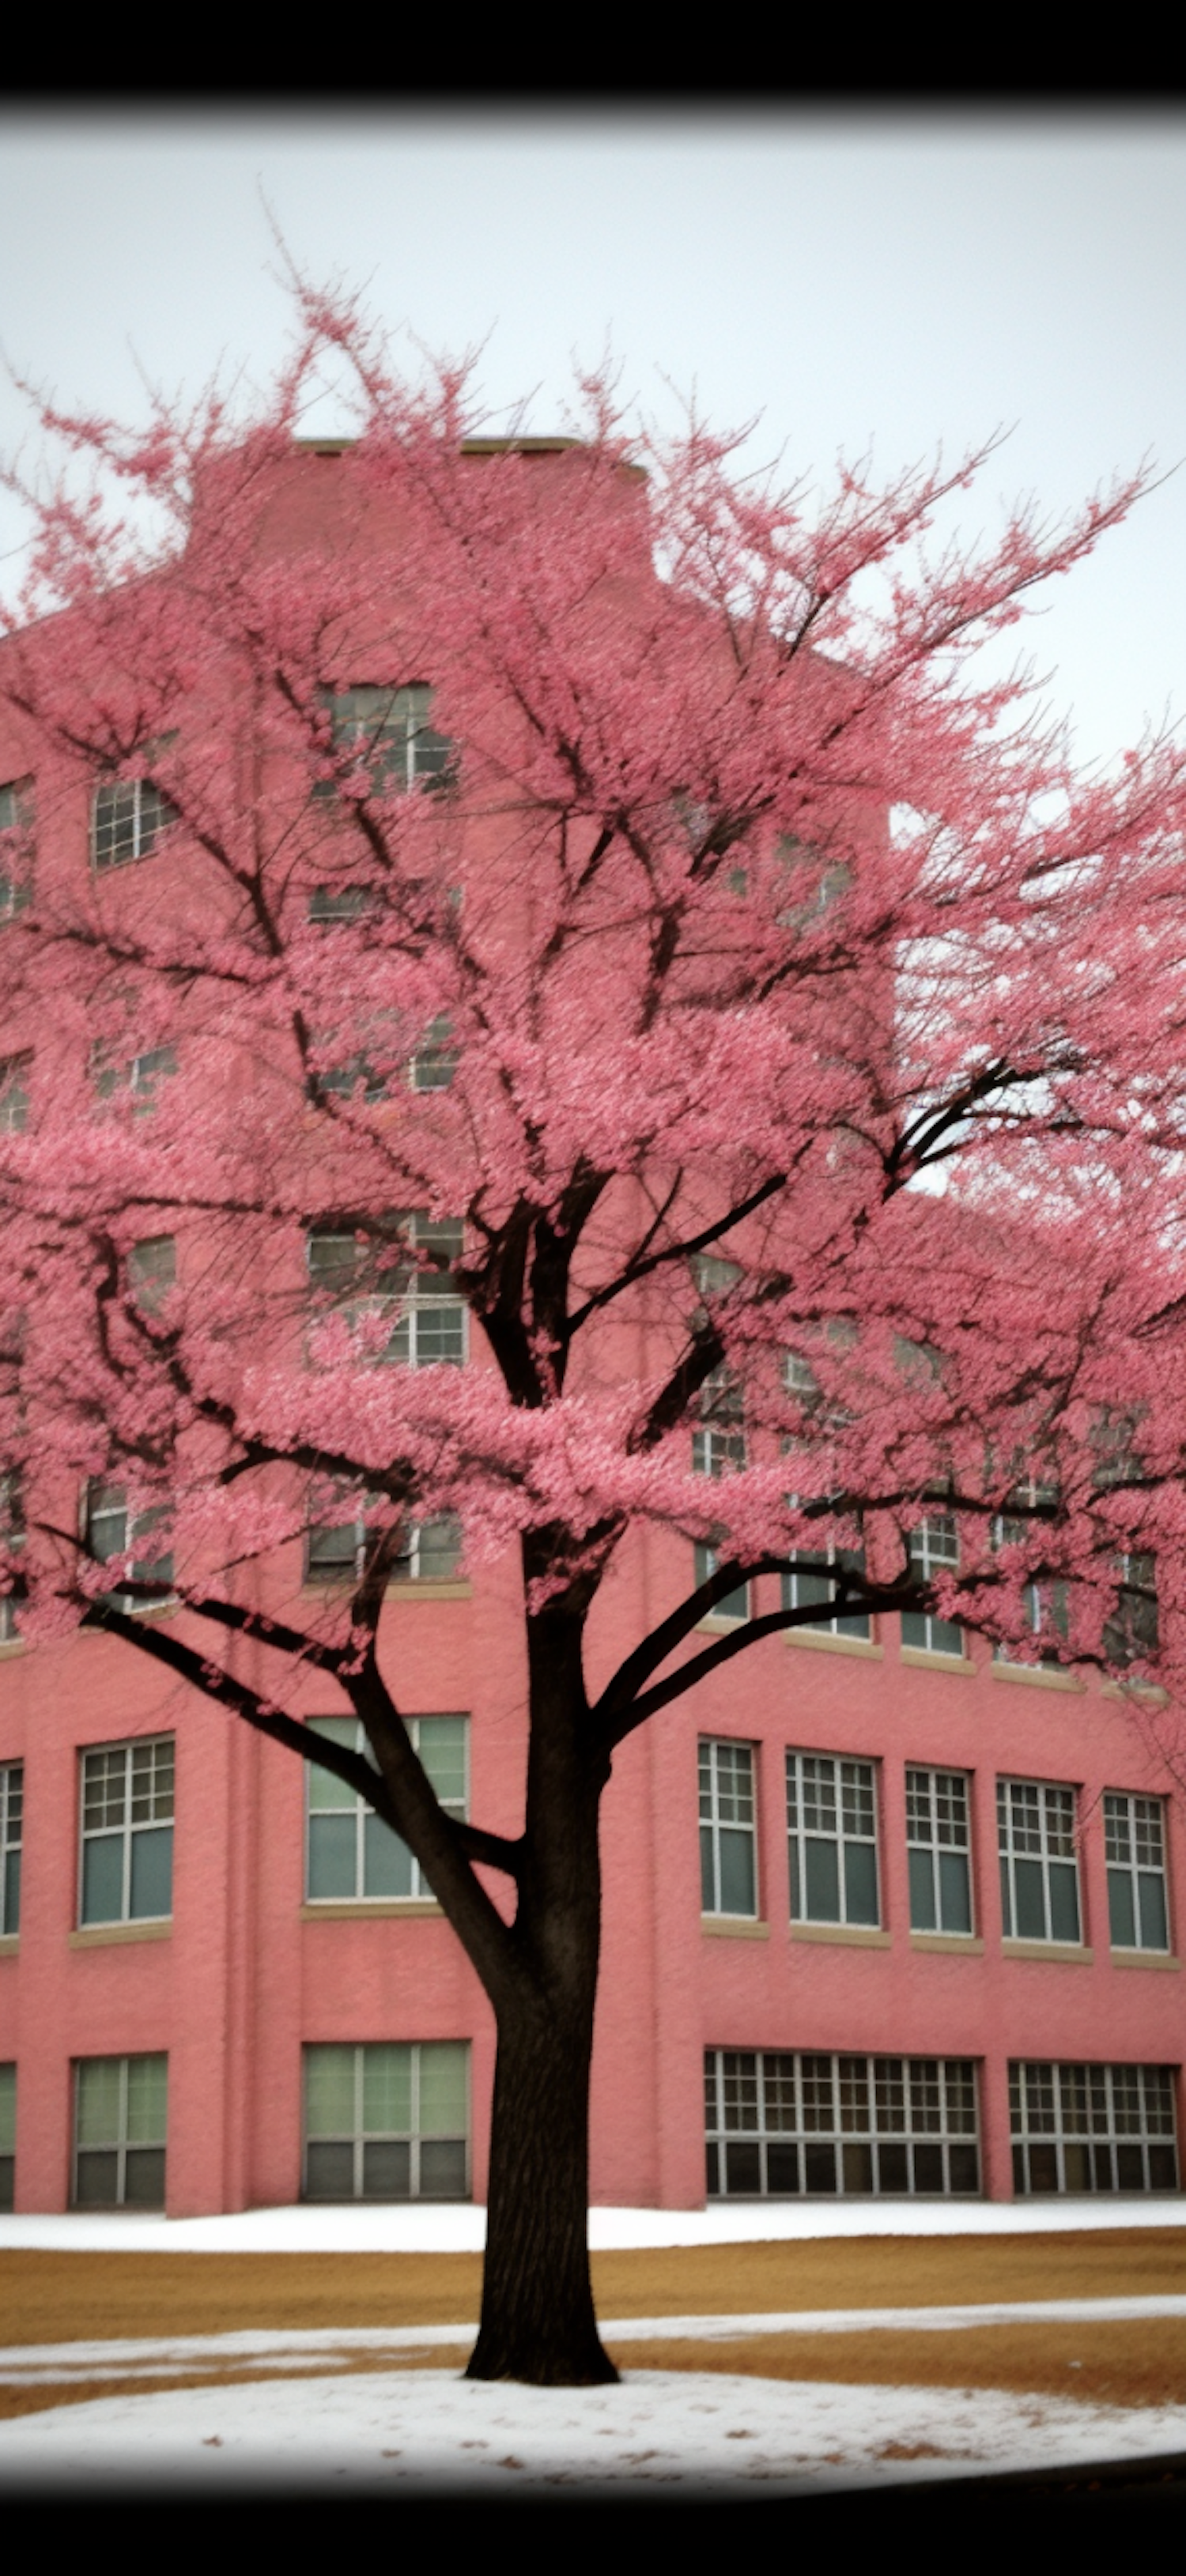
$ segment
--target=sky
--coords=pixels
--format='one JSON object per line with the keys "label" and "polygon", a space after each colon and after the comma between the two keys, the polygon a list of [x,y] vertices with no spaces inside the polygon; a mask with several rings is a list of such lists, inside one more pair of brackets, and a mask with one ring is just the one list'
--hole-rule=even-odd
{"label": "sky", "polygon": [[[1092,491],[1149,457],[1164,478],[1086,565],[1052,588],[1021,635],[1051,713],[1070,717],[1079,761],[1108,763],[1147,726],[1186,715],[1186,112],[939,111],[455,109],[384,105],[376,110],[0,110],[0,347],[9,369],[73,404],[128,419],[144,415],[146,379],[193,395],[219,365],[262,387],[285,350],[291,322],[274,231],[310,277],[356,287],[417,372],[431,354],[479,350],[478,383],[494,427],[565,427],[576,371],[612,355],[628,414],[675,427],[690,397],[713,427],[753,426],[745,454],[826,491],[838,455],[871,456],[878,476],[1009,433],[955,513],[960,535],[991,534],[1022,496],[1057,523]],[[35,460],[38,440],[10,374],[0,373],[0,456]],[[0,494],[0,580],[19,568],[23,524],[17,503]],[[331,391],[309,429],[340,428]]]}

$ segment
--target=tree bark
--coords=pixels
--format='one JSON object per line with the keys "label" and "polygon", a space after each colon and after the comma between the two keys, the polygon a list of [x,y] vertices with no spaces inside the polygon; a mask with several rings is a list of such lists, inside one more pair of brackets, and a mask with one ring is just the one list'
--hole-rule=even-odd
{"label": "tree bark", "polygon": [[504,2006],[500,2019],[494,2098],[481,2328],[466,2376],[483,2380],[514,2379],[547,2387],[613,2383],[619,2374],[600,2342],[593,2303],[587,2248],[589,2075],[593,2009],[573,2010],[533,1995]]}

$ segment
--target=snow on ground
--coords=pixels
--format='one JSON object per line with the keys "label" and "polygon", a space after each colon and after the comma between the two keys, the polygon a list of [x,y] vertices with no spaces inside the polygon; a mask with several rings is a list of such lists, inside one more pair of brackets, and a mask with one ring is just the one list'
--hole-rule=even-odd
{"label": "snow on ground", "polygon": [[1120,2409],[997,2392],[797,2383],[704,2373],[638,2371],[615,2387],[573,2391],[468,2383],[452,2372],[422,2369],[105,2398],[0,2423],[0,2497],[24,2487],[55,2493],[234,2487],[388,2486],[487,2495],[561,2486],[816,2491],[997,2470],[1058,2470],[1186,2451],[1186,2408]]}
{"label": "snow on ground", "polygon": [[[590,2213],[590,2243],[593,2251],[873,2236],[924,2237],[1070,2232],[1093,2229],[1186,2226],[1186,2210],[1178,2196],[1171,2199],[995,2202],[826,2201],[713,2203],[704,2209],[594,2208]],[[485,2208],[475,2204],[278,2206],[213,2217],[178,2219],[132,2212],[1,2215],[0,2249],[252,2252],[480,2252],[485,2242]]]}

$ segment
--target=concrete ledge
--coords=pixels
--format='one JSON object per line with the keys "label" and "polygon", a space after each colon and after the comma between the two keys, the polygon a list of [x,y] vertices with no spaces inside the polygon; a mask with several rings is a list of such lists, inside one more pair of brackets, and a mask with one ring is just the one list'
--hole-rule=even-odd
{"label": "concrete ledge", "polygon": [[909,1936],[910,1947],[917,1951],[956,1955],[983,1956],[985,1945],[983,1939],[977,1936],[912,1931]]}
{"label": "concrete ledge", "polygon": [[171,1917],[166,1919],[80,1927],[71,1931],[68,1938],[70,1948],[75,1949],[169,1939],[174,1925]]}
{"label": "concrete ledge", "polygon": [[923,1670],[927,1669],[948,1674],[974,1675],[977,1667],[970,1657],[952,1655],[904,1645],[900,1649],[900,1663],[913,1669]]}
{"label": "concrete ledge", "polygon": [[15,1955],[19,1949],[19,1934],[0,1935],[0,1957]]}
{"label": "concrete ledge", "polygon": [[884,1650],[880,1644],[860,1637],[814,1632],[806,1628],[785,1631],[786,1643],[790,1646],[801,1647],[875,1660],[883,1660]]}
{"label": "concrete ledge", "polygon": [[443,1917],[443,1909],[435,1899],[377,1899],[308,1901],[300,1907],[300,1921],[388,1919],[402,1916],[414,1918]]}
{"label": "concrete ledge", "polygon": [[875,1927],[804,1922],[795,1920],[790,1923],[789,1929],[791,1941],[796,1941],[883,1948],[890,1948],[892,1936],[888,1931]]}
{"label": "concrete ledge", "polygon": [[1066,1692],[1082,1692],[1085,1686],[1076,1676],[1062,1667],[1046,1666],[1026,1666],[993,1659],[988,1668],[992,1678],[1004,1682],[1013,1682]]}
{"label": "concrete ledge", "polygon": [[738,1937],[764,1940],[769,1938],[770,1928],[768,1923],[755,1919],[725,1916],[701,1915],[700,1927],[703,1934],[718,1937]]}
{"label": "concrete ledge", "polygon": [[1006,1959],[1052,1964],[1094,1964],[1095,1953],[1091,1947],[1075,1944],[1030,1941],[1012,1938],[1002,1938],[1001,1953]]}
{"label": "concrete ledge", "polygon": [[1110,1960],[1113,1967],[1125,1969],[1145,1969],[1164,1972],[1179,1972],[1181,1964],[1179,1958],[1168,1953],[1113,1949],[1110,1953]]}

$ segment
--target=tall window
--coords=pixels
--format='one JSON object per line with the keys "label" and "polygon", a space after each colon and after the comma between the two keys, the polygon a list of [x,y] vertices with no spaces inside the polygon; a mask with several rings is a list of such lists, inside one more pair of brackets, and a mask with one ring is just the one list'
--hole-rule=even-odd
{"label": "tall window", "polygon": [[22,1840],[23,1826],[23,1763],[15,1762],[0,1766],[0,1931],[6,1936],[14,1936],[19,1930]]}
{"label": "tall window", "polygon": [[791,1921],[870,1926],[879,1924],[875,1767],[873,1763],[829,1755],[788,1752],[786,1758]]}
{"label": "tall window", "polygon": [[354,758],[362,765],[372,792],[383,794],[406,791],[417,785],[439,790],[451,785],[455,772],[455,746],[431,726],[432,689],[423,683],[400,687],[360,685],[335,694],[329,700],[335,753]]}
{"label": "tall window", "polygon": [[[19,1559],[24,1543],[25,1531],[21,1479],[18,1470],[0,1474],[0,1550]],[[0,1596],[0,1643],[15,1641],[17,1634],[17,1601],[23,1594],[23,1577],[18,1570],[9,1572],[9,1589]]]}
{"label": "tall window", "polygon": [[456,2041],[431,2043],[331,2044],[305,2048],[305,2148],[304,2197],[309,2200],[465,2199],[469,2194],[469,2043]]}
{"label": "tall window", "polygon": [[969,1935],[973,1928],[970,1861],[969,1782],[966,1774],[908,1766],[906,1772],[907,1831],[911,1929]]}
{"label": "tall window", "polygon": [[163,1235],[142,1239],[133,1245],[128,1255],[128,1283],[134,1303],[145,1314],[156,1315],[176,1280],[176,1242],[172,1236]]}
{"label": "tall window", "polygon": [[354,1233],[323,1225],[312,1230],[306,1242],[310,1285],[354,1322],[370,1314],[389,1321],[390,1331],[375,1355],[382,1360],[416,1367],[465,1361],[467,1311],[453,1274],[463,1250],[463,1231],[460,1219],[433,1220],[416,1210],[400,1219],[393,1239],[368,1243]]}
{"label": "tall window", "polygon": [[972,2194],[980,2190],[975,2066],[971,2061],[713,2049],[705,2054],[708,2195],[775,2196],[807,2194]]}
{"label": "tall window", "polygon": [[1157,1654],[1159,1633],[1155,1557],[1149,1552],[1122,1555],[1117,1561],[1117,1607],[1104,1629],[1104,1649],[1112,1662],[1121,1666]]}
{"label": "tall window", "polygon": [[[748,1620],[750,1613],[749,1584],[743,1583],[716,1601],[708,1615],[713,1618],[739,1622]],[[717,1572],[720,1560],[717,1551],[705,1543],[697,1542],[694,1547],[693,1585],[698,1588]]]}
{"label": "tall window", "polygon": [[[310,1761],[308,1768],[308,1824],[306,1890],[309,1901],[428,1898],[433,1894],[408,1846],[369,1806],[363,1797],[330,1772]],[[462,1714],[408,1718],[408,1733],[445,1812],[464,1819],[467,1809],[468,1720]],[[312,1731],[360,1755],[377,1769],[361,1723],[353,1718],[327,1717],[309,1721]]]}
{"label": "tall window", "polygon": [[699,1747],[699,1786],[702,1910],[705,1914],[753,1918],[757,1911],[757,1885],[753,1747],[730,1740],[701,1740]]}
{"label": "tall window", "polygon": [[144,777],[128,780],[106,780],[95,789],[92,812],[92,860],[96,874],[151,856],[168,827],[178,819],[176,807],[152,779]]}
{"label": "tall window", "polygon": [[429,1024],[410,1059],[408,1069],[410,1086],[415,1092],[429,1093],[447,1090],[451,1086],[460,1057],[459,1050],[453,1041],[450,1021],[447,1015],[438,1015]]}
{"label": "tall window", "polygon": [[393,1579],[399,1582],[428,1582],[454,1579],[459,1572],[462,1559],[462,1533],[459,1519],[450,1515],[442,1515],[406,1525],[400,1553],[396,1561]]}
{"label": "tall window", "polygon": [[164,1043],[154,1047],[140,1050],[127,1060],[115,1061],[103,1050],[97,1051],[91,1063],[97,1098],[107,1101],[128,1092],[136,1114],[150,1114],[155,1106],[158,1083],[162,1080],[174,1076],[178,1070],[177,1052],[173,1043]]}
{"label": "tall window", "polygon": [[25,1052],[0,1059],[0,1134],[15,1134],[24,1132],[28,1124],[29,1104],[29,1088],[32,1064],[32,1051]]}
{"label": "tall window", "polygon": [[800,1624],[811,1631],[868,1639],[871,1634],[871,1620],[868,1612],[837,1610],[837,1591],[830,1572],[864,1575],[864,1551],[829,1548],[819,1551],[796,1549],[797,1568],[781,1577],[784,1609],[818,1609],[818,1614]]}
{"label": "tall window", "polygon": [[[362,1579],[368,1530],[364,1513],[356,1507],[350,1510],[351,1496],[325,1502],[323,1515],[311,1524],[306,1537],[306,1580],[310,1582],[355,1583]],[[397,1583],[441,1581],[457,1576],[463,1552],[460,1522],[452,1515],[440,1515],[404,1525],[391,1579]]]}
{"label": "tall window", "polygon": [[30,902],[32,887],[34,804],[32,777],[0,784],[0,924],[17,918]]}
{"label": "tall window", "polygon": [[1110,1939],[1112,1948],[1168,1951],[1169,1945],[1165,1844],[1165,1806],[1160,1798],[1135,1794],[1107,1792],[1103,1802],[1109,1902]]}
{"label": "tall window", "polygon": [[16,2100],[16,2064],[10,2062],[0,2064],[0,2211],[12,2211],[14,2200]]}
{"label": "tall window", "polygon": [[79,1921],[84,1925],[163,1919],[171,1916],[174,1800],[174,1738],[164,1736],[86,1750],[81,1762],[81,1855]]}
{"label": "tall window", "polygon": [[1021,2194],[1175,2191],[1179,2185],[1172,2068],[1163,2066],[1014,2062],[1008,2066],[1015,2191]]}
{"label": "tall window", "polygon": [[[1055,1579],[1039,1581],[1035,1579],[1024,1583],[1021,1594],[1023,1625],[1028,1635],[1046,1641],[1040,1649],[1039,1661],[1056,1665],[1061,1661],[1055,1639],[1067,1639],[1069,1624],[1069,1596],[1066,1581]],[[1036,1512],[1057,1502],[1059,1490],[1054,1483],[1030,1477],[1016,1488],[1014,1498],[1020,1509]],[[997,1517],[993,1530],[993,1543],[996,1548],[1022,1544],[1032,1535],[1034,1521],[1016,1514]],[[1017,1659],[1016,1650],[1001,1642],[994,1649],[994,1660],[1004,1663]]]}
{"label": "tall window", "polygon": [[75,2207],[164,2207],[167,2110],[167,2056],[163,2053],[80,2060],[75,2065],[75,2138],[73,2200]]}
{"label": "tall window", "polygon": [[[921,1584],[930,1584],[939,1573],[954,1571],[958,1565],[958,1535],[955,1520],[947,1515],[929,1516],[909,1537],[909,1559],[911,1575]],[[930,1612],[906,1611],[901,1614],[901,1636],[903,1645],[930,1653],[963,1656],[964,1649],[963,1630],[957,1625]]]}
{"label": "tall window", "polygon": [[118,1589],[105,1596],[114,1607],[130,1612],[160,1606],[172,1599],[173,1559],[171,1551],[154,1549],[151,1542],[166,1516],[162,1506],[130,1517],[126,1489],[121,1485],[93,1482],[87,1490],[84,1533],[89,1554],[101,1564],[112,1561],[143,1545],[144,1555],[132,1555],[129,1580],[137,1589]]}
{"label": "tall window", "polygon": [[1072,1787],[1017,1779],[1000,1779],[997,1784],[997,1800],[1004,1936],[1036,1941],[1078,1943],[1081,1937],[1076,1837],[1076,1793]]}

